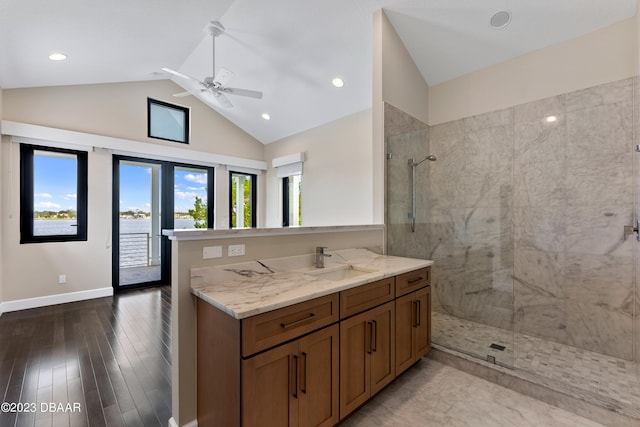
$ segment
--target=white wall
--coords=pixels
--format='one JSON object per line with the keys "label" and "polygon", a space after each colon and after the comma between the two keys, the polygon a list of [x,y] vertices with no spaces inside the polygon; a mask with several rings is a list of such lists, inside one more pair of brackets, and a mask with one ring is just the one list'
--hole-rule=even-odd
{"label": "white wall", "polygon": [[[147,138],[146,119],[146,96],[171,102],[171,95],[181,89],[169,81],[145,82],[3,90],[2,95],[2,119],[120,138],[151,144],[158,144],[263,161],[264,146],[260,143],[193,97],[180,99],[180,103],[191,108],[191,143],[187,145],[155,140]],[[88,241],[82,242],[19,244],[19,145],[4,137],[0,152],[1,167],[0,172],[0,228],[2,247],[0,282],[2,286],[2,298],[4,302],[111,287],[111,205],[112,155],[103,149],[89,152],[89,207]],[[66,273],[68,283],[59,286],[57,277]],[[225,201],[227,188],[223,187],[224,194],[217,195]]]}
{"label": "white wall", "polygon": [[372,179],[373,175],[371,143],[372,139],[372,123],[371,110],[365,110],[329,123],[269,144],[265,148],[265,159],[268,163],[269,169],[266,175],[266,227],[280,227],[282,216],[281,180],[276,177],[276,170],[270,166],[274,158],[301,152],[305,153],[302,180],[302,226],[344,225],[372,224]]}
{"label": "white wall", "polygon": [[635,76],[637,72],[638,62],[636,49],[637,33],[637,23],[634,17],[582,36],[544,48],[431,87],[429,94],[429,118],[426,123],[433,125],[509,107],[520,104]]}

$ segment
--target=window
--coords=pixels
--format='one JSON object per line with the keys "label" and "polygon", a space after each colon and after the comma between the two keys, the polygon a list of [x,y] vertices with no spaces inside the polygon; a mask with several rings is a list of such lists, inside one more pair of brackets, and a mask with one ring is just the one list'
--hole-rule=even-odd
{"label": "window", "polygon": [[189,135],[189,109],[187,108],[148,98],[147,106],[148,112],[148,137],[153,138],[160,139],[183,143],[188,143]]}
{"label": "window", "polygon": [[21,204],[20,221],[21,243],[76,241],[87,241],[87,152],[21,144]]}
{"label": "window", "polygon": [[293,175],[283,178],[282,177],[283,187],[283,226],[302,226],[301,209],[301,175]]}
{"label": "window", "polygon": [[234,172],[230,172],[230,187],[229,191],[230,197],[230,209],[229,216],[231,229],[242,228],[249,228],[256,227],[256,186],[257,176],[253,174]]}

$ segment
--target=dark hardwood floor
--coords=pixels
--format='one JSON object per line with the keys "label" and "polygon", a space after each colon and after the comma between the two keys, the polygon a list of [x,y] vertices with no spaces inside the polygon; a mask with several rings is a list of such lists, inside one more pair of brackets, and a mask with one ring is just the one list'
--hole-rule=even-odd
{"label": "dark hardwood floor", "polygon": [[171,302],[170,285],[157,288],[127,292],[111,297],[2,314],[0,321],[0,401],[12,404],[14,410],[36,410],[31,412],[7,412],[6,403],[0,411],[0,426],[167,426],[171,413]]}

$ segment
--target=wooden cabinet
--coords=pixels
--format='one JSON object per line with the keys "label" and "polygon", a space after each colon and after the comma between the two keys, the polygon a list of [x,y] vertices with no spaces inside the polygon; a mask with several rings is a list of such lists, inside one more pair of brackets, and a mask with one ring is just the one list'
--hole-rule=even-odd
{"label": "wooden cabinet", "polygon": [[395,332],[396,340],[395,344],[396,360],[396,375],[400,374],[412,365],[429,351],[431,347],[431,310],[430,287],[425,287],[396,299],[396,328]]}
{"label": "wooden cabinet", "polygon": [[395,378],[395,309],[394,302],[391,301],[340,322],[340,416],[341,420],[366,401]]}
{"label": "wooden cabinet", "polygon": [[[198,376],[197,381],[198,426],[332,426],[339,422],[339,352],[338,293],[241,320],[235,319],[198,298],[197,313],[198,318],[197,349]],[[269,350],[259,352],[270,344]]]}
{"label": "wooden cabinet", "polygon": [[332,426],[338,422],[338,368],[339,332],[338,325],[335,324],[292,342],[280,346],[242,361],[242,414],[243,426],[277,427],[284,426]]}
{"label": "wooden cabinet", "polygon": [[430,267],[427,267],[244,319],[237,320],[198,297],[197,304],[197,398],[198,426],[203,427],[299,426],[303,427],[334,426],[392,381],[430,349]]}

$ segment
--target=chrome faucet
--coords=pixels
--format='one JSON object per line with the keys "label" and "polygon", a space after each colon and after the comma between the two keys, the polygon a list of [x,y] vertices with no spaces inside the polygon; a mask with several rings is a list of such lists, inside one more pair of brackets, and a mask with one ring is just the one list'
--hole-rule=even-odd
{"label": "chrome faucet", "polygon": [[315,264],[316,268],[324,268],[324,258],[327,257],[331,257],[330,253],[325,255],[324,250],[328,248],[325,247],[319,246],[317,248],[316,246],[315,259]]}

